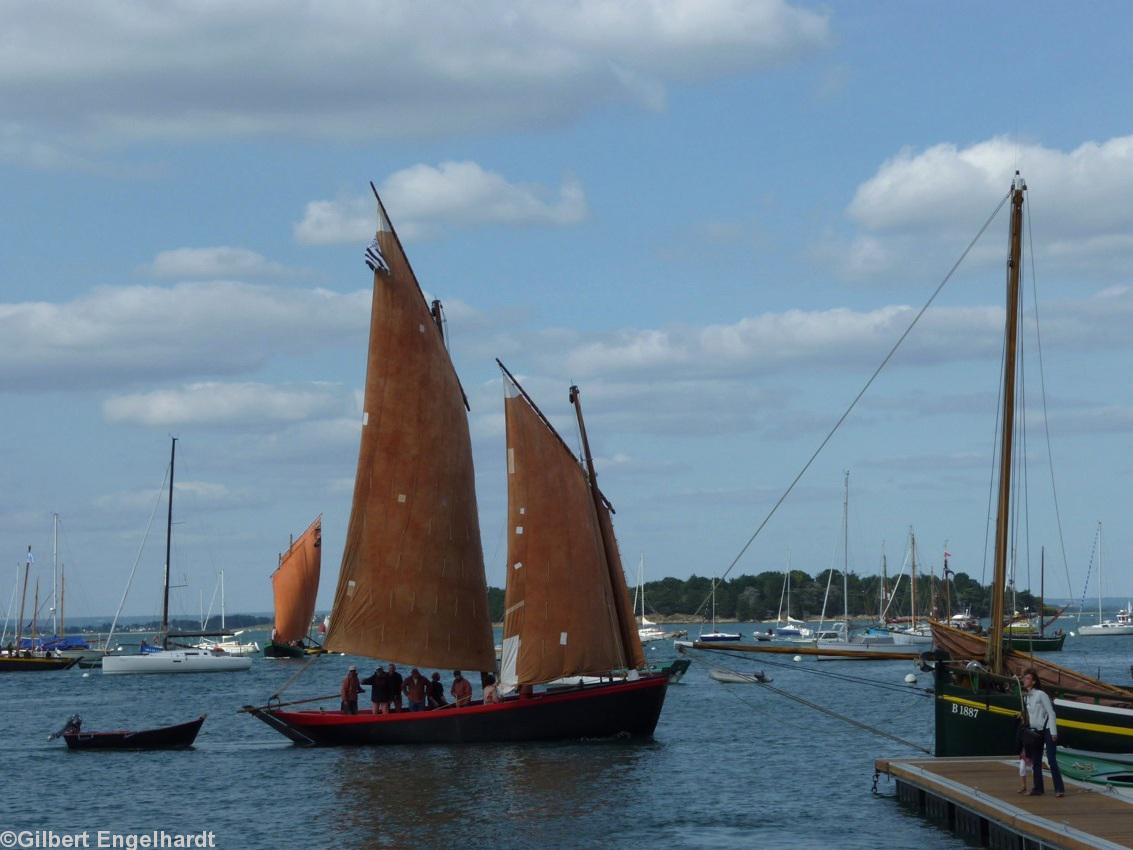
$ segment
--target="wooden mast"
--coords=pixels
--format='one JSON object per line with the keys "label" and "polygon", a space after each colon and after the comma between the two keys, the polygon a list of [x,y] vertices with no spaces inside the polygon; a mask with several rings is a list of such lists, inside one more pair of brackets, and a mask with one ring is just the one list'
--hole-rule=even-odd
{"label": "wooden mast", "polygon": [[1026,185],[1017,171],[1011,190],[1010,250],[1008,262],[1004,359],[1002,426],[994,569],[992,592],[992,606],[986,662],[992,673],[1003,673],[1003,643],[1004,589],[1006,581],[1010,512],[1010,495],[1014,429],[1019,311],[1019,286],[1021,257],[1023,202]]}
{"label": "wooden mast", "polygon": [[[602,528],[602,540],[606,563],[609,571],[610,587],[614,597],[627,668],[644,667],[644,661],[639,638],[633,621],[632,612],[627,618],[625,608],[628,601],[621,561],[608,514],[604,509],[607,503],[597,484],[596,474],[582,412],[579,387],[572,384],[569,391],[569,401],[575,409],[596,515]],[[713,583],[713,628],[715,631],[715,577]]]}
{"label": "wooden mast", "polygon": [[174,478],[175,452],[177,437],[172,437],[168,501],[165,565],[162,624],[162,648],[167,648],[169,625],[169,601],[172,513]]}
{"label": "wooden mast", "polygon": [[1039,611],[1040,637],[1045,636],[1045,546],[1040,549],[1040,586]]}
{"label": "wooden mast", "polygon": [[18,652],[20,648],[20,643],[22,636],[23,620],[25,612],[26,594],[28,581],[29,577],[30,565],[33,559],[30,545],[29,545],[25,561],[20,603],[19,612],[19,616],[16,625],[16,637],[14,645],[14,651]]}

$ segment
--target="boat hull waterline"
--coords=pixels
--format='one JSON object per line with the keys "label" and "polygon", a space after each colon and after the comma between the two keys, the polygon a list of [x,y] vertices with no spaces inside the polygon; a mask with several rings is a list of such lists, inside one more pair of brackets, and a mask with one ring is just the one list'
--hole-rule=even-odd
{"label": "boat hull waterline", "polygon": [[244,706],[246,710],[299,744],[318,746],[508,742],[595,739],[623,736],[651,738],[663,706],[668,680],[664,675],[630,682],[609,683],[523,698],[510,698],[498,704],[475,703],[465,707],[450,707],[421,712],[406,712],[374,716],[370,711],[352,715],[336,711],[292,711]]}
{"label": "boat hull waterline", "polygon": [[0,658],[0,672],[38,672],[68,669],[78,663],[78,658],[4,656]]}

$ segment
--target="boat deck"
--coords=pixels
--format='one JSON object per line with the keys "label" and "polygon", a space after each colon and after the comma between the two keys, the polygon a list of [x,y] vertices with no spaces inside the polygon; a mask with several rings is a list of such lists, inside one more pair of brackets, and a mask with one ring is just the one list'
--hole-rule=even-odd
{"label": "boat deck", "polygon": [[1066,779],[1066,797],[1056,798],[1048,772],[1044,775],[1046,794],[1038,797],[1018,794],[1019,781],[1017,760],[1000,757],[961,758],[877,759],[874,769],[896,781],[898,799],[938,825],[951,830],[976,846],[999,848],[1049,848],[1060,850],[1083,850],[1087,848],[1133,848],[1133,802],[1101,787]]}

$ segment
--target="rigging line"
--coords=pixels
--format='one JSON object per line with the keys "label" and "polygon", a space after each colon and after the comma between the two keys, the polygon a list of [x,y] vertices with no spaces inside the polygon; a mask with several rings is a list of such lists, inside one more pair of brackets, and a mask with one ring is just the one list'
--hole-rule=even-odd
{"label": "rigging line", "polygon": [[[1091,547],[1085,580],[1083,587],[1083,591],[1082,598],[1079,604],[1079,609],[1076,621],[1080,622],[1084,609],[1084,601],[1089,586],[1089,582],[1099,541],[1101,524],[1099,521]],[[1099,597],[1102,590],[1099,585]]]}
{"label": "rigging line", "polygon": [[[1056,524],[1069,594],[1074,592],[1070,577],[1054,471],[1054,466],[1047,408],[1047,399],[1045,385],[1045,375],[1040,328],[1034,253],[1033,246],[1034,242],[1031,232],[1031,222],[1032,214],[1027,217],[1028,237],[1028,248],[1031,255],[1030,276],[1032,286],[1038,366],[1039,370],[1041,403],[1043,412],[1043,420],[1051,482],[1051,487],[1056,519]],[[1033,208],[1028,201],[1028,212]]]}
{"label": "rigging line", "polygon": [[20,583],[20,564],[16,565],[16,580],[13,586],[3,626],[3,631],[0,635],[0,645],[6,643],[7,637],[7,632],[16,593]]}
{"label": "rigging line", "polygon": [[[1022,504],[1023,548],[1025,552],[1025,558],[1028,593],[1033,586],[1031,571],[1029,492],[1029,457],[1026,400],[1026,385],[1023,335],[1020,335],[1020,419],[1021,441],[1020,440],[1022,489],[1020,496]],[[1020,314],[1024,305],[1020,302]]]}
{"label": "rigging line", "polygon": [[[721,580],[726,578],[780,507],[850,414],[923,316],[998,214],[1011,195],[1010,189],[1004,196],[904,331],[893,345],[885,357],[830,430],[727,568],[720,576]],[[706,598],[695,613],[699,613],[707,603]]]}
{"label": "rigging line", "polygon": [[[928,697],[932,695],[931,689],[921,688],[911,688],[877,680],[798,665],[792,662],[783,662],[768,658],[760,659],[761,663],[771,666],[797,670],[809,674],[853,683],[870,685],[883,690],[890,690],[912,695]],[[713,650],[712,652],[726,657],[748,661],[752,659],[741,655],[725,651]],[[702,660],[715,666],[715,661],[710,661],[708,657],[703,655],[703,651],[692,650],[701,653]]]}
{"label": "rigging line", "polygon": [[320,656],[318,655],[312,655],[277,691],[268,698],[269,705],[273,700],[277,700]]}
{"label": "rigging line", "polygon": [[[921,752],[932,755],[932,751],[922,746],[882,730],[841,714],[833,710],[796,695],[767,683],[763,682],[758,685],[785,698],[811,708],[821,713],[839,720],[869,733],[892,740]],[[727,689],[728,693],[742,703],[755,710],[759,710],[758,706],[746,700],[733,689]]]}
{"label": "rigging line", "polygon": [[[997,389],[989,480],[987,505],[985,519],[985,535],[980,585],[986,585],[990,531],[993,524],[992,519],[993,504],[995,503],[995,487],[999,467],[1000,431],[1003,397],[1003,386],[1001,380],[997,380]],[[999,367],[999,374],[1001,379],[1005,368],[1006,348],[1006,329],[1001,336],[1001,353]],[[1004,289],[1006,290],[1011,269],[1006,268],[1004,272]],[[1010,247],[1010,233],[1006,239]]]}
{"label": "rigging line", "polygon": [[109,649],[111,639],[115,630],[117,622],[125,603],[148,537],[155,515],[164,495],[165,485],[170,472],[168,465],[156,498],[135,560],[131,568],[126,587],[111,624],[111,628],[106,637],[104,648]]}

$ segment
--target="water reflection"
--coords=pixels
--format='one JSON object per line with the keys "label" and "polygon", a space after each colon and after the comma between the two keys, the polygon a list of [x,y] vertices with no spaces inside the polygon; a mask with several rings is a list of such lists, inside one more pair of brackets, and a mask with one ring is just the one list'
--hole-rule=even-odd
{"label": "water reflection", "polygon": [[365,846],[401,846],[413,840],[457,841],[468,836],[498,835],[508,847],[545,846],[550,835],[577,841],[586,831],[600,837],[611,823],[603,824],[603,814],[620,821],[626,809],[649,805],[639,780],[661,744],[624,741],[595,743],[478,745],[463,747],[391,747],[341,750],[333,771],[336,815],[327,824],[350,833],[349,842]]}

